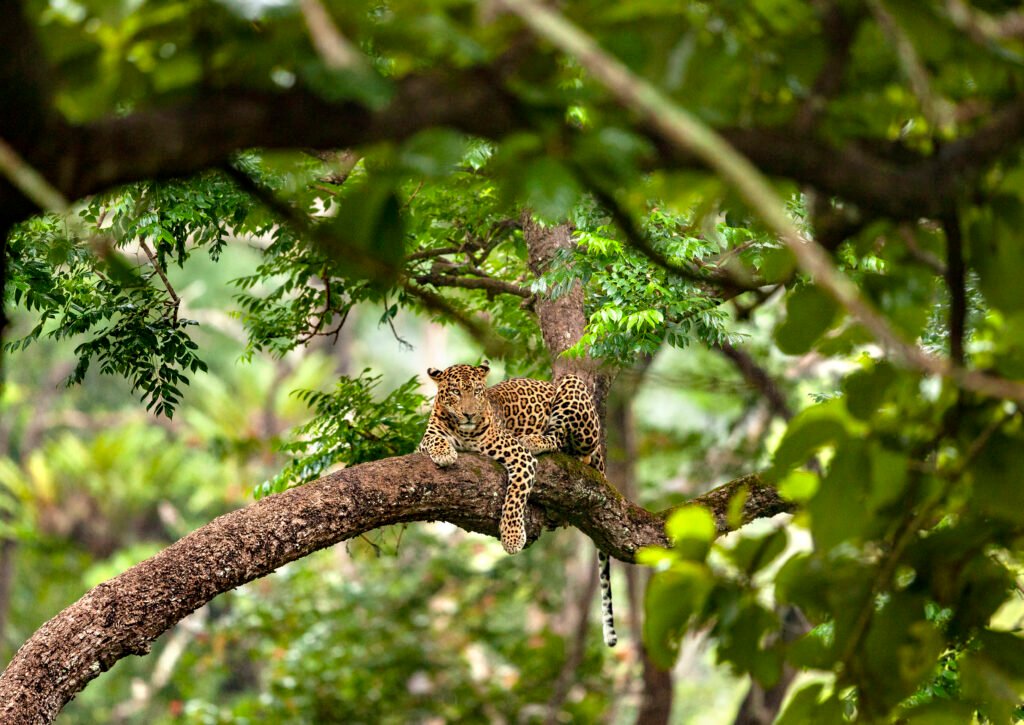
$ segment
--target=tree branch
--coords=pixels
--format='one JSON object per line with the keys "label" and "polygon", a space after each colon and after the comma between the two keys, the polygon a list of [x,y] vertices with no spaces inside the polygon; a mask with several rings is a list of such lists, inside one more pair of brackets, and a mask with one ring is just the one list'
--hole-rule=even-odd
{"label": "tree branch", "polygon": [[41,209],[59,212],[66,210],[68,203],[60,192],[53,187],[38,171],[27,163],[4,139],[0,138],[0,171],[18,190],[32,201]]}
{"label": "tree branch", "polygon": [[160,264],[157,256],[144,239],[140,239],[139,242],[141,248],[162,281],[165,288],[169,295],[173,318],[172,320],[175,326],[178,324],[178,315],[181,301]]}
{"label": "tree branch", "polygon": [[528,289],[520,285],[489,277],[465,277],[453,275],[437,274],[425,274],[414,277],[417,284],[428,284],[438,287],[454,287],[468,289],[485,290],[490,293],[499,294],[508,294],[528,299],[532,294]]}
{"label": "tree branch", "polygon": [[317,0],[300,0],[299,5],[315,48],[327,67],[337,70],[368,70],[368,64],[361,52],[338,29],[325,7]]}
{"label": "tree branch", "polygon": [[[214,520],[154,556],[93,589],[41,627],[19,650],[0,678],[0,721],[7,723],[47,723],[94,678],[129,654],[146,654],[157,637],[217,595],[268,574],[290,561],[379,527],[411,521],[448,521],[470,531],[496,536],[506,477],[499,463],[465,453],[450,469],[440,469],[420,453],[345,468],[313,483],[271,496]],[[570,523],[591,537],[600,548],[618,559],[631,562],[640,546],[667,545],[663,527],[666,513],[654,514],[627,501],[590,467],[561,454],[542,456],[527,518],[528,541],[535,541],[543,529]],[[722,532],[728,530],[727,504],[739,486],[749,486],[744,520],[791,510],[791,506],[752,475],[727,484],[693,501],[711,508]]]}
{"label": "tree branch", "polygon": [[809,131],[815,127],[825,107],[827,101],[836,95],[840,89],[851,57],[850,50],[864,13],[863,9],[851,7],[833,0],[827,0],[819,13],[822,31],[827,43],[827,56],[808,96],[796,114],[795,125],[799,128]]}
{"label": "tree branch", "polygon": [[772,413],[787,421],[793,417],[793,413],[783,392],[776,381],[746,351],[736,347],[726,340],[714,346],[722,354],[734,364],[746,382],[764,397]]}
{"label": "tree branch", "polygon": [[[429,127],[446,126],[493,140],[532,126],[526,103],[505,90],[503,81],[520,64],[521,48],[514,48],[490,66],[439,70],[398,79],[390,103],[374,110],[353,101],[329,102],[300,87],[276,92],[233,87],[205,90],[186,102],[103,119],[83,126],[67,126],[55,120],[61,131],[8,138],[12,146],[68,199],[77,199],[121,183],[190,174],[225,163],[235,151],[250,148],[349,148],[385,140],[401,140]],[[851,144],[838,149],[797,124],[783,128],[721,128],[720,135],[767,174],[786,177],[884,216],[902,220],[941,216],[950,210],[963,185],[1024,139],[1024,99],[1017,99],[973,135],[949,143],[934,157],[912,155],[907,162],[894,162]],[[656,149],[646,166],[665,168],[705,166],[691,150],[680,147],[648,120],[640,119],[634,125],[653,140]],[[23,120],[32,109],[17,103],[19,129],[31,126]],[[25,90],[34,103],[45,103],[45,93]],[[0,77],[11,74],[11,61],[0,62]]]}
{"label": "tree branch", "polygon": [[507,354],[508,344],[496,335],[478,319],[465,314],[451,305],[445,298],[431,291],[413,284],[395,268],[359,247],[339,239],[326,227],[316,224],[304,213],[292,207],[255,181],[248,174],[229,164],[225,164],[220,168],[246,192],[295,229],[309,238],[323,250],[336,259],[344,259],[351,265],[358,266],[360,274],[389,285],[395,284],[429,311],[453,320],[473,336],[487,353],[500,358]]}

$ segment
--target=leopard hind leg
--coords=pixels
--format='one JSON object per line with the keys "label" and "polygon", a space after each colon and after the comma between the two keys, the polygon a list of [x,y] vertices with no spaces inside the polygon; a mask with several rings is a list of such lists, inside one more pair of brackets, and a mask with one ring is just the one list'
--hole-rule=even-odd
{"label": "leopard hind leg", "polygon": [[519,440],[534,454],[552,451],[561,451],[574,456],[603,472],[603,458],[600,451],[601,437],[600,422],[590,389],[580,377],[568,374],[560,380],[556,388],[549,416],[543,433],[523,436]]}

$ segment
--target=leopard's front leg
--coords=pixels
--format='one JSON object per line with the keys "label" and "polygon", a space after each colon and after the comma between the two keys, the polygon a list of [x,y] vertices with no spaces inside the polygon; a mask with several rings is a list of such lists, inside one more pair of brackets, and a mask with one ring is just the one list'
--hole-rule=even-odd
{"label": "leopard's front leg", "polygon": [[525,519],[525,510],[529,494],[535,479],[536,469],[536,460],[522,443],[510,434],[504,433],[494,441],[483,446],[483,452],[502,463],[508,473],[508,483],[500,523],[500,540],[505,551],[510,554],[519,553],[524,547],[526,542]]}
{"label": "leopard's front leg", "polygon": [[455,447],[447,437],[438,432],[428,429],[419,445],[419,451],[426,453],[435,464],[441,467],[446,467],[455,463],[458,457]]}

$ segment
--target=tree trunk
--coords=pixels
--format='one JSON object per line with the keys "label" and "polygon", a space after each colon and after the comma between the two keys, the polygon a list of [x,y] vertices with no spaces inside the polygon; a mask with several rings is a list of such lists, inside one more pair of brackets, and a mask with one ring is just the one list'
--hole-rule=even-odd
{"label": "tree trunk", "polygon": [[[587,318],[585,312],[582,284],[576,282],[568,293],[554,299],[546,295],[539,296],[535,306],[544,342],[551,358],[554,381],[569,373],[582,377],[593,391],[600,419],[605,420],[608,393],[613,374],[600,368],[592,358],[567,358],[562,355],[580,340],[586,327]],[[528,263],[531,271],[537,278],[546,273],[556,255],[573,247],[570,224],[546,226],[534,220],[528,210],[522,213],[520,220],[528,253]]]}

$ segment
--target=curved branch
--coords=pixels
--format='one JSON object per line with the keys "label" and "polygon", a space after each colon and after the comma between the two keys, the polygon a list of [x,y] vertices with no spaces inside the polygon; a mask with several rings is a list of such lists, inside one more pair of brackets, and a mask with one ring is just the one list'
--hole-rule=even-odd
{"label": "curved branch", "polygon": [[61,170],[56,184],[72,199],[124,182],[188,174],[223,164],[236,151],[248,148],[349,148],[384,140],[402,140],[426,128],[445,126],[488,138],[501,137],[523,126],[515,99],[501,88],[499,66],[456,71],[440,71],[410,76],[398,81],[390,103],[375,111],[353,101],[331,103],[300,87],[281,92],[228,88],[210,91],[179,105],[141,111],[120,117],[106,118],[82,127],[68,127],[51,165]]}
{"label": "curved branch", "polygon": [[[444,520],[468,530],[496,536],[506,477],[497,462],[466,454],[452,468],[441,470],[419,453],[354,466],[219,517],[145,561],[93,589],[42,626],[19,650],[0,678],[0,721],[7,723],[47,723],[95,677],[129,654],[145,654],[158,636],[217,595],[265,575],[298,558],[379,527],[403,522]],[[619,559],[630,561],[641,546],[665,545],[664,515],[649,512],[624,499],[595,470],[561,454],[542,457],[527,519],[528,540],[534,542],[544,528],[570,524],[582,529],[599,547]],[[715,511],[722,531],[728,529],[725,514],[732,491],[743,485],[750,485],[746,514],[749,519],[790,510],[790,506],[752,476],[728,484],[697,500]]]}
{"label": "curved branch", "polygon": [[[427,128],[445,126],[494,140],[532,127],[538,110],[505,89],[505,80],[529,54],[515,46],[491,65],[464,69],[441,69],[397,80],[390,102],[379,108],[369,108],[355,101],[330,102],[301,87],[276,92],[234,87],[205,90],[180,103],[102,119],[82,126],[68,125],[50,113],[47,123],[60,127],[52,132],[21,137],[8,130],[8,142],[67,198],[76,199],[125,182],[190,174],[222,165],[237,151],[249,148],[350,148],[385,140],[401,140]],[[718,133],[766,174],[786,177],[881,215],[903,220],[942,216],[952,209],[965,184],[1024,140],[1024,99],[1018,98],[996,113],[972,135],[955,140],[930,157],[910,153],[907,161],[897,161],[852,144],[838,148],[801,126],[721,128]],[[651,139],[657,152],[648,160],[649,167],[704,167],[704,162],[647,120],[638,119],[634,126]],[[0,62],[0,78],[11,71],[12,64]],[[19,117],[21,127],[36,128]],[[26,104],[15,104],[23,117]]]}

